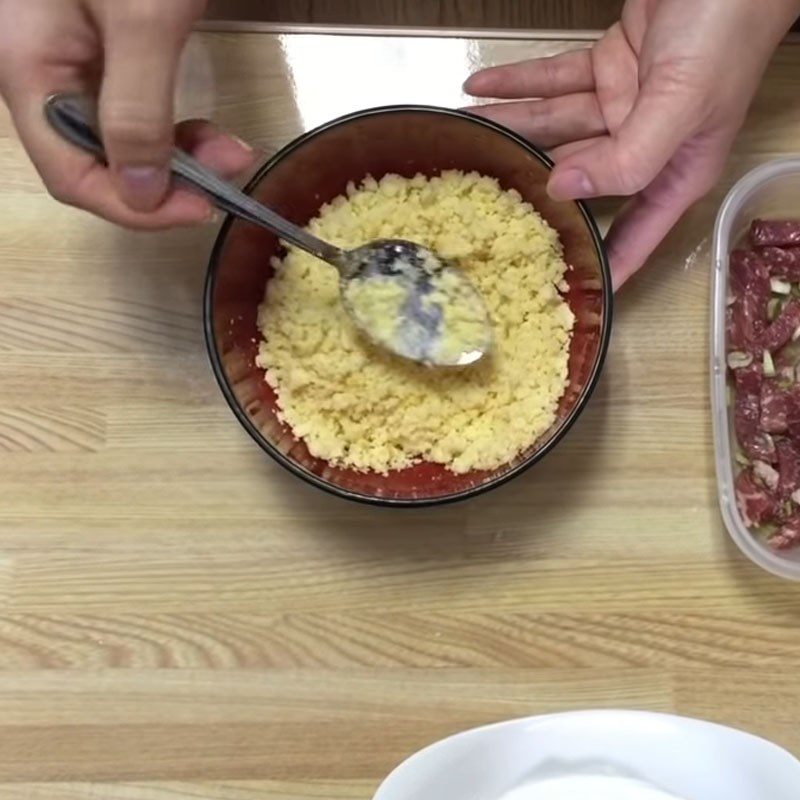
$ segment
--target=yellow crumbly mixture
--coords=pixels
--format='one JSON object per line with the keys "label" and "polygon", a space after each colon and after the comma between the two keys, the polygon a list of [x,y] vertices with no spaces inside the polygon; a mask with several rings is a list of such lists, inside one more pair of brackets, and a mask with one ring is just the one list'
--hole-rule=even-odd
{"label": "yellow crumbly mixture", "polygon": [[560,293],[566,268],[556,232],[514,191],[503,191],[493,178],[451,171],[431,179],[420,175],[410,180],[390,174],[378,182],[370,178],[324,207],[308,227],[312,233],[348,249],[382,237],[417,241],[462,266],[484,297],[493,323],[494,347],[491,356],[464,370],[436,370],[388,354],[366,341],[346,314],[340,299],[338,274],[332,267],[292,247],[284,259],[274,261],[275,273],[259,311],[259,326],[263,336],[257,361],[277,393],[282,416],[313,454],[336,465],[381,472],[407,467],[422,460],[440,463],[457,473],[496,468],[516,457],[553,424],[559,400],[566,388],[569,345],[574,317]]}

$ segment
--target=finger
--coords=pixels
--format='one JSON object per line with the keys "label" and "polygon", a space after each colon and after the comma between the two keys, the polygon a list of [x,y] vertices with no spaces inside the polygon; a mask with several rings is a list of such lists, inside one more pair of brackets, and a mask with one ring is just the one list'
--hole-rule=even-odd
{"label": "finger", "polygon": [[7,87],[6,98],[22,143],[50,193],[59,201],[88,211],[125,227],[145,229],[158,229],[202,223],[211,218],[213,209],[205,199],[184,191],[173,193],[157,212],[150,214],[133,211],[121,199],[106,167],[97,162],[95,158],[63,140],[51,129],[44,116],[43,107],[46,97],[55,91],[76,92],[86,91],[87,87],[75,80],[69,80],[56,84],[48,82],[46,86],[39,86],[28,78]]}
{"label": "finger", "polygon": [[551,157],[557,164],[574,154],[584,149],[597,143],[598,137],[579,140],[566,143],[557,147],[552,148],[549,153]]}
{"label": "finger", "polygon": [[589,92],[548,99],[494,104],[475,107],[469,110],[474,114],[487,118],[511,128],[541,147],[550,148],[581,139],[592,138],[607,132],[603,117],[595,95]]}
{"label": "finger", "polygon": [[205,120],[187,120],[178,124],[175,130],[175,139],[178,146],[190,153],[198,160],[210,169],[222,176],[228,178],[235,177],[251,167],[256,159],[256,154],[252,147],[237,137],[225,133],[212,123]]}
{"label": "finger", "polygon": [[147,0],[118,0],[105,6],[102,22],[105,53],[104,73],[100,96],[100,124],[111,172],[121,196],[131,209],[138,211],[153,211],[165,198],[169,184],[168,162],[173,142],[174,118],[173,95],[179,59],[193,18],[184,11],[190,7],[183,1],[157,4]]}
{"label": "finger", "polygon": [[555,97],[567,94],[593,91],[594,81],[590,49],[582,49],[549,57],[534,59],[513,64],[489,68],[473,74],[464,84],[464,91],[471,96],[511,99],[529,97]]}
{"label": "finger", "polygon": [[[94,186],[92,178],[87,179],[81,189],[89,196],[95,196],[98,191],[108,187],[110,196],[108,204],[90,209],[100,216],[127,227],[149,230],[155,230],[196,224],[215,220],[218,214],[208,200],[189,189],[171,187],[164,202],[155,212],[143,213],[130,210],[113,190],[106,171],[104,185]],[[205,120],[187,120],[176,126],[174,136],[176,143],[192,155],[205,166],[226,178],[234,177],[251,167],[255,159],[255,151],[241,139],[225,133],[212,123]],[[81,196],[78,201],[75,205],[81,205]]]}
{"label": "finger", "polygon": [[[227,179],[234,177],[251,167],[256,157],[254,149],[240,139],[225,133],[212,123],[205,120],[187,120],[176,126],[174,136],[176,144],[190,153],[205,166]],[[177,188],[173,186],[162,205],[154,212],[142,213],[131,211],[113,192],[110,205],[94,212],[128,227],[151,230],[195,224],[215,220],[218,214],[207,199],[189,189]],[[84,188],[89,194],[94,189],[88,180]]]}
{"label": "finger", "polygon": [[654,180],[701,121],[703,112],[696,98],[688,97],[673,91],[662,92],[657,86],[646,87],[642,89],[636,104],[615,135],[599,138],[596,143],[563,159],[553,172],[547,189],[554,199],[563,200],[603,196],[629,196],[640,192]]}
{"label": "finger", "polygon": [[722,159],[715,158],[700,164],[693,164],[691,158],[681,171],[671,165],[645,190],[630,201],[616,218],[607,235],[606,242],[615,290],[622,285],[639,270],[692,204],[705,194],[714,184],[722,169]]}
{"label": "finger", "polygon": [[645,264],[653,252],[680,218],[688,206],[682,204],[669,207],[662,204],[645,195],[639,195],[629,201],[615,220],[606,237],[606,246],[612,273],[613,286],[615,292]]}
{"label": "finger", "polygon": [[98,164],[90,169],[65,200],[69,204],[90,212],[108,221],[126,228],[150,231],[164,230],[172,228],[194,226],[215,221],[218,215],[210,201],[188,189],[170,187],[164,200],[154,212],[144,212],[131,209],[121,197],[108,169]]}

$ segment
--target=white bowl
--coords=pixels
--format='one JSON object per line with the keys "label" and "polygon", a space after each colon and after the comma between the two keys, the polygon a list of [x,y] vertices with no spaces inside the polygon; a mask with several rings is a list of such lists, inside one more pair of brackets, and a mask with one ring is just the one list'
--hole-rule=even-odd
{"label": "white bowl", "polygon": [[[468,731],[439,742],[415,754],[390,774],[376,793],[374,800],[497,800],[528,784],[532,790],[524,797],[590,797],[594,800],[612,796],[610,792],[590,794],[588,776],[605,777],[609,789],[614,782],[642,787],[641,794],[619,792],[616,797],[649,799],[676,797],[680,800],[798,800],[800,796],[800,761],[776,745],[746,733],[705,722],[652,713],[624,711],[589,711],[520,719]],[[574,794],[553,792],[555,778],[585,776],[587,792]],[[543,782],[550,781],[548,794]],[[534,790],[537,780],[542,791]]]}

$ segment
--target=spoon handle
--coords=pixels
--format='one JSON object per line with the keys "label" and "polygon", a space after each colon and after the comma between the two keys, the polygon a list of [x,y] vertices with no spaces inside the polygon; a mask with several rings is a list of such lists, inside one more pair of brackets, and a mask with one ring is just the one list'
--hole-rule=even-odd
{"label": "spoon handle", "polygon": [[[187,153],[175,147],[170,165],[173,174],[202,191],[217,207],[242,219],[270,229],[282,239],[339,268],[344,261],[341,250],[317,238],[242,192],[232,184],[222,179]],[[85,95],[69,94],[57,94],[50,97],[45,104],[45,115],[51,125],[62,137],[105,162],[106,154],[99,132],[96,107],[93,101]]]}

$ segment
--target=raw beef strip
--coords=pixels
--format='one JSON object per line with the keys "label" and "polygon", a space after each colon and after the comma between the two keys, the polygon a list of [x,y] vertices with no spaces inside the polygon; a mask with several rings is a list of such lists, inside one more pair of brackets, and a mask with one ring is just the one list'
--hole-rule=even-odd
{"label": "raw beef strip", "polygon": [[787,431],[791,439],[800,447],[800,391],[794,389],[785,393],[786,413],[786,423]]}
{"label": "raw beef strip", "polygon": [[760,428],[765,432],[773,434],[785,433],[787,429],[787,391],[779,386],[778,380],[770,379],[765,379],[761,387],[760,398]]}
{"label": "raw beef strip", "polygon": [[752,464],[753,473],[756,479],[772,493],[776,493],[779,487],[781,475],[772,465],[762,461],[754,461]]}
{"label": "raw beef strip", "polygon": [[730,253],[729,260],[729,292],[734,298],[739,299],[743,296],[747,282],[748,276],[748,265],[754,263],[750,257],[751,251],[740,249],[736,249]]}
{"label": "raw beef strip", "polygon": [[764,349],[772,351],[779,349],[790,341],[800,325],[800,301],[792,299],[786,306],[781,313],[758,337],[758,342]]}
{"label": "raw beef strip", "polygon": [[745,330],[746,324],[743,312],[741,301],[735,301],[734,304],[726,308],[726,339],[729,352],[733,351],[752,352],[753,348],[749,344]]}
{"label": "raw beef strip", "polygon": [[784,375],[787,381],[794,384],[800,377],[800,371],[794,366],[800,364],[800,341],[792,341],[779,350],[773,353],[774,364],[779,374]]}
{"label": "raw beef strip", "polygon": [[776,450],[771,436],[760,429],[761,405],[760,401],[763,378],[761,364],[755,363],[748,367],[735,370],[736,389],[735,394],[734,423],[735,430],[740,446],[749,458],[773,463],[776,459]]}
{"label": "raw beef strip", "polygon": [[788,499],[800,486],[800,451],[794,443],[786,439],[781,439],[776,444],[778,459],[778,467],[779,477],[777,489],[777,495],[782,500]]}
{"label": "raw beef strip", "polygon": [[781,248],[777,247],[766,247],[758,252],[768,267],[771,276],[789,282],[800,282],[800,247]]}
{"label": "raw beef strip", "polygon": [[748,366],[734,370],[734,376],[737,394],[760,394],[764,380],[762,365],[758,362],[754,362]]}
{"label": "raw beef strip", "polygon": [[731,292],[735,297],[740,298],[756,289],[758,294],[762,297],[765,308],[770,296],[771,289],[769,281],[769,268],[759,252],[749,250],[737,249],[731,252],[729,260],[729,284]]}
{"label": "raw beef strip", "polygon": [[787,519],[776,534],[769,539],[770,546],[777,550],[783,550],[790,549],[800,544],[800,514],[795,514]]}
{"label": "raw beef strip", "polygon": [[735,488],[736,502],[744,523],[749,528],[773,521],[777,516],[779,509],[779,505],[776,499],[768,490],[757,483],[750,469],[741,471],[736,479]]}
{"label": "raw beef strip", "polygon": [[792,220],[778,220],[770,221],[757,219],[752,222],[750,232],[750,239],[753,246],[758,247],[775,246],[782,247],[800,244],[800,221]]}
{"label": "raw beef strip", "polygon": [[[734,331],[733,340],[738,341],[740,349],[758,351],[757,341],[767,327],[767,309],[771,294],[769,271],[764,261],[754,251],[736,250],[731,253],[729,264],[729,273],[730,287],[735,300],[729,311],[732,319],[728,332]],[[747,343],[753,343],[753,348],[749,347]],[[728,342],[733,346],[733,341]]]}

